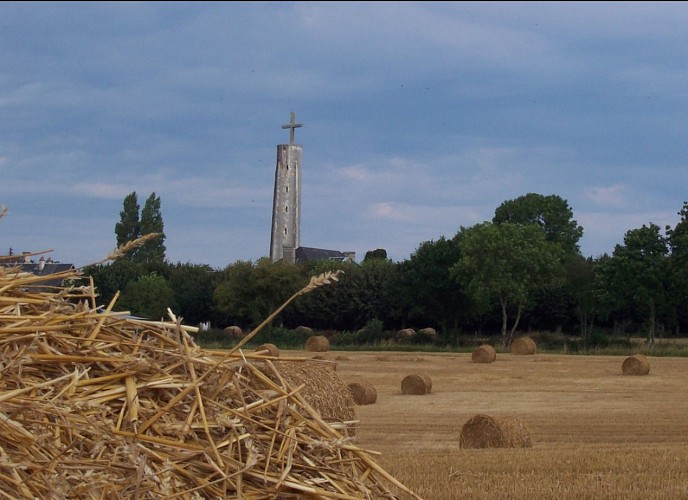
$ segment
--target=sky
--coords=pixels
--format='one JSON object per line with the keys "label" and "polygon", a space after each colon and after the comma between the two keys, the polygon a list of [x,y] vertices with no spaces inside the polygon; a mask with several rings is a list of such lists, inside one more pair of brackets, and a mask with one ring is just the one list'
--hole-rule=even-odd
{"label": "sky", "polygon": [[296,143],[302,145],[301,246],[356,252],[358,262],[371,250],[384,249],[396,263],[409,259],[422,243],[452,237],[462,228],[491,220],[498,205],[530,193],[563,197],[584,231],[579,247],[586,258],[613,252],[628,231],[646,225],[675,226],[688,195],[688,2],[167,2],[0,2],[0,206],[8,209],[0,221],[0,254],[47,251],[54,260],[83,266],[103,260],[116,246],[115,228],[126,196],[136,191],[141,208],[152,193],[160,198],[167,259],[173,263],[205,264],[220,269],[238,261],[256,261],[269,253],[277,145],[289,143],[289,113],[296,113]]}

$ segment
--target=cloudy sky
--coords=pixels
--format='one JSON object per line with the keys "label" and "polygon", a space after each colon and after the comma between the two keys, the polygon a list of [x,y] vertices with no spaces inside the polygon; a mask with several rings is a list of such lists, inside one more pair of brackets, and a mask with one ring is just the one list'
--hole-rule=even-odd
{"label": "cloudy sky", "polygon": [[289,142],[289,132],[281,128],[293,110],[304,127],[296,130],[296,143],[303,145],[301,245],[356,252],[360,261],[368,250],[383,248],[394,261],[407,260],[422,242],[455,235],[458,230],[492,218],[500,203],[532,192],[565,198],[584,231],[580,249],[588,257],[612,252],[627,231],[651,223],[674,226],[688,193],[688,4],[681,2],[504,2],[187,2],[118,3],[2,2],[0,6],[0,204],[9,210],[0,221],[0,253],[51,250],[53,259],[81,266],[101,260],[117,245],[114,231],[125,196],[136,191],[141,207],[152,192],[161,199],[168,260],[222,268],[238,260],[256,260],[269,254],[276,145]]}

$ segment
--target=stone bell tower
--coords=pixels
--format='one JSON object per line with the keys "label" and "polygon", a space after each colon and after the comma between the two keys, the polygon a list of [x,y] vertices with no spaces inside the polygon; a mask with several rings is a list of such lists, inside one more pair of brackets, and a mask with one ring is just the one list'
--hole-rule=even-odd
{"label": "stone bell tower", "polygon": [[270,258],[272,262],[283,261],[289,263],[295,263],[295,252],[300,244],[300,196],[301,186],[300,171],[302,152],[302,147],[294,143],[295,128],[304,126],[295,122],[295,112],[290,113],[290,124],[282,125],[282,129],[290,129],[290,144],[277,145],[277,162],[275,174],[270,252]]}

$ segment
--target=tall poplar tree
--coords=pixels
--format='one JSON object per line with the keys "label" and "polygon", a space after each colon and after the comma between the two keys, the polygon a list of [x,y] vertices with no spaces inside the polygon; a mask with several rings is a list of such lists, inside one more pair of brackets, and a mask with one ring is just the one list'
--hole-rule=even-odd
{"label": "tall poplar tree", "polygon": [[156,197],[154,191],[147,199],[141,212],[140,223],[140,232],[141,236],[157,232],[160,236],[149,241],[138,250],[137,257],[138,261],[146,264],[155,263],[162,263],[165,259],[165,252],[166,248],[164,244],[164,225],[161,213],[161,202],[160,197]]}
{"label": "tall poplar tree", "polygon": [[[115,226],[115,230],[117,243],[117,247],[141,237],[141,230],[139,218],[139,207],[136,190],[125,197],[123,203],[123,208],[120,214],[120,220]],[[135,259],[136,248],[134,251],[125,257],[131,260]]]}

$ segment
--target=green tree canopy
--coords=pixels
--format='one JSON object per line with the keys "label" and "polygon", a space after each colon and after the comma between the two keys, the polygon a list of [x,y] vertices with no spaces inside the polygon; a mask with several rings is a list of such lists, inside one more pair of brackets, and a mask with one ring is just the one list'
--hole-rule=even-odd
{"label": "green tree canopy", "polygon": [[543,230],[547,240],[560,244],[567,253],[579,253],[578,243],[583,233],[583,229],[573,218],[573,213],[567,201],[556,195],[546,196],[534,193],[529,193],[514,199],[503,202],[496,210],[492,223],[535,224]]}
{"label": "green tree canopy", "polygon": [[667,256],[668,252],[667,239],[661,235],[659,226],[651,223],[640,228],[627,231],[624,237],[624,245],[617,244],[609,261],[605,263],[605,273],[607,301],[611,303],[631,305],[633,310],[645,314],[648,327],[648,340],[653,343],[655,334],[657,307],[663,306],[666,298],[667,266]]}
{"label": "green tree canopy", "polygon": [[[486,306],[494,300],[499,303],[502,314],[502,322],[501,335],[505,346],[510,345],[524,309],[536,290],[556,282],[563,276],[561,246],[546,240],[543,231],[534,224],[520,225],[509,223],[496,224],[485,222],[467,229],[462,228],[456,237],[461,251],[461,257],[451,270],[452,274],[464,287],[467,292],[476,302]],[[514,309],[516,314],[511,330],[507,331],[509,311]]]}
{"label": "green tree canopy", "polygon": [[425,241],[411,254],[410,258],[400,264],[401,291],[400,296],[407,319],[413,324],[431,326],[446,332],[450,329],[457,332],[459,320],[467,317],[469,313],[468,300],[460,284],[451,277],[450,270],[459,260],[461,255],[457,240],[441,237],[435,241]]}
{"label": "green tree canopy", "polygon": [[[115,229],[117,245],[119,247],[128,242],[135,240],[141,236],[141,231],[139,217],[139,212],[140,208],[137,199],[137,195],[135,191],[125,197],[123,203],[123,208],[120,214],[120,221],[115,225]],[[137,250],[135,249],[132,254],[125,257],[133,260],[133,256]]]}
{"label": "green tree canopy", "polygon": [[166,248],[164,244],[165,237],[164,232],[164,225],[161,213],[161,202],[160,197],[156,197],[154,191],[147,199],[141,212],[140,223],[140,236],[148,234],[157,233],[161,236],[149,241],[138,250],[137,254],[137,258],[140,262],[145,263],[164,262]]}
{"label": "green tree canopy", "polygon": [[175,301],[174,292],[165,278],[155,273],[151,273],[140,277],[134,280],[129,281],[121,295],[120,306],[128,310],[134,315],[153,320],[169,319],[167,311],[168,308],[175,312],[177,306]]}

